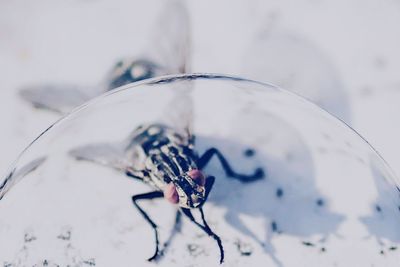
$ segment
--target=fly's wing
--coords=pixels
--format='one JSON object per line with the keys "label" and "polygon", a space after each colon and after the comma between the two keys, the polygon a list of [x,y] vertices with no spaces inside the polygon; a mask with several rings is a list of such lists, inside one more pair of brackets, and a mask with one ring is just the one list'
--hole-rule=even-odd
{"label": "fly's wing", "polygon": [[147,48],[143,56],[147,59],[155,63],[161,67],[163,75],[168,74],[186,73],[190,71],[190,49],[191,45],[190,40],[190,30],[189,15],[186,7],[184,1],[177,0],[175,1],[168,1],[162,10],[154,26],[150,36]]}
{"label": "fly's wing", "polygon": [[20,168],[16,169],[14,168],[5,178],[0,184],[0,199],[2,199],[7,192],[8,192],[10,188],[24,177],[35,170],[45,162],[47,158],[43,156],[32,161],[25,165]]}
{"label": "fly's wing", "polygon": [[[153,32],[153,36],[150,40],[151,53],[147,57],[153,59],[163,68],[165,74],[173,74],[190,72],[190,52],[191,45],[190,24],[189,15],[186,7],[184,1],[176,0],[177,1],[168,2],[160,16]],[[169,90],[172,90],[173,97],[167,105],[160,120],[160,122],[171,127],[187,139],[189,143],[193,143],[192,126],[193,111],[192,88],[193,81],[189,79],[185,80],[180,80],[176,82],[172,79]]]}
{"label": "fly's wing", "polygon": [[111,143],[97,144],[93,144],[79,147],[70,151],[69,154],[77,160],[81,160],[88,161],[113,168],[119,171],[125,171],[127,168],[132,167],[132,162],[129,162],[128,158],[125,151],[125,142],[113,144]]}
{"label": "fly's wing", "polygon": [[[160,16],[154,38],[158,38],[160,42],[152,42],[155,46],[153,50],[155,57],[159,58],[162,66],[166,66],[168,73],[185,73],[190,72],[190,65],[191,61],[190,54],[191,42],[189,14],[183,1],[177,0],[167,5],[162,15]],[[170,88],[173,94],[172,100],[168,104],[161,121],[172,127],[187,139],[189,144],[195,141],[192,132],[193,111],[192,86],[193,80],[187,79],[172,83]]]}
{"label": "fly's wing", "polygon": [[44,109],[60,113],[66,113],[70,111],[74,108],[84,103],[96,95],[92,93],[91,88],[72,85],[43,85],[41,86],[36,86],[26,87],[22,89],[19,93],[22,98],[26,101],[31,103],[35,107],[39,109]]}
{"label": "fly's wing", "polygon": [[142,131],[144,127],[137,127],[124,141],[113,143],[102,143],[85,145],[69,151],[69,155],[78,160],[87,161],[95,163],[115,169],[119,171],[125,172],[129,169],[139,170],[143,169],[143,156],[138,148],[141,146],[135,146],[135,139]]}
{"label": "fly's wing", "polygon": [[173,128],[176,132],[185,137],[189,144],[194,143],[193,126],[193,119],[194,107],[192,95],[193,91],[192,80],[188,79],[189,80],[181,80],[172,84],[170,88],[168,89],[172,91],[173,96],[170,102],[166,107],[166,110],[162,113],[162,117],[160,118],[160,122],[169,126]]}

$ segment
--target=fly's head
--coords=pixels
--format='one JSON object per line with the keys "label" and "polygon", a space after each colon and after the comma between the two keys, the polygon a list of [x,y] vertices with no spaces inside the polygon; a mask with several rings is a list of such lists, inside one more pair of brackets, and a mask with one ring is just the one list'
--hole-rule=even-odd
{"label": "fly's head", "polygon": [[170,183],[166,187],[164,190],[164,197],[173,204],[177,204],[184,208],[196,208],[201,206],[204,202],[206,198],[205,177],[201,171],[197,169],[193,169],[179,176],[172,178]]}
{"label": "fly's head", "polygon": [[110,74],[108,81],[109,85],[108,86],[110,90],[130,83],[154,77],[158,75],[157,72],[159,72],[159,67],[151,61],[145,60],[121,60],[115,65]]}

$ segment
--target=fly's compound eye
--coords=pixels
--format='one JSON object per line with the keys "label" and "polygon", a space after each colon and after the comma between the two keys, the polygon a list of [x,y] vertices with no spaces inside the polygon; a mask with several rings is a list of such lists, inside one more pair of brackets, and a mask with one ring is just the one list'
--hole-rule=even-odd
{"label": "fly's compound eye", "polygon": [[198,185],[203,186],[205,185],[205,177],[203,173],[201,171],[197,169],[192,169],[194,170],[191,170],[187,173],[190,178]]}
{"label": "fly's compound eye", "polygon": [[164,190],[164,196],[167,200],[173,204],[177,204],[179,201],[179,196],[175,186],[174,187],[173,183],[169,183]]}

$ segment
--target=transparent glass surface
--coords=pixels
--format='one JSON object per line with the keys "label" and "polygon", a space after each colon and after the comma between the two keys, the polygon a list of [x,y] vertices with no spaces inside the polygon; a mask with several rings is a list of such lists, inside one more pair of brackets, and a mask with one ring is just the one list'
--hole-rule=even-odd
{"label": "transparent glass surface", "polygon": [[[219,161],[214,157],[204,169],[205,174],[216,176],[216,182],[204,207],[208,225],[221,237],[225,252],[225,266],[397,266],[399,261],[400,223],[400,204],[398,182],[382,159],[366,141],[342,122],[302,98],[270,85],[236,78],[214,75],[181,75],[154,79],[125,86],[85,104],[53,125],[25,149],[0,184],[0,264],[7,266],[155,266],[190,266],[219,265],[219,252],[216,242],[184,217],[179,228],[173,228],[177,207],[163,199],[141,201],[142,207],[158,225],[162,254],[156,263],[146,261],[155,252],[154,232],[132,203],[131,196],[152,191],[149,185],[128,177],[121,171],[106,165],[128,164],[135,156],[121,153],[131,132],[141,124],[162,123],[178,130],[188,128],[196,137],[195,149],[200,155],[210,147],[218,148],[236,172],[249,173],[261,166],[266,174],[265,178],[247,183],[227,177]],[[103,165],[73,158],[78,152],[97,158]],[[194,214],[197,220],[199,213],[194,209]]]}

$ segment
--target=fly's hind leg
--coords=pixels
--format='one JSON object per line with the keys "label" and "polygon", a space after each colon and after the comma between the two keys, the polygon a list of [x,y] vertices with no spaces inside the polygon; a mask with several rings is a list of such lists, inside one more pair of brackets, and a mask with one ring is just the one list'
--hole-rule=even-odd
{"label": "fly's hind leg", "polygon": [[164,197],[163,196],[163,192],[159,191],[153,191],[155,192],[151,192],[143,194],[132,196],[132,201],[135,206],[146,220],[151,226],[153,229],[155,234],[156,248],[153,256],[148,259],[148,261],[152,261],[152,260],[156,259],[159,254],[159,240],[157,226],[144,210],[138,205],[137,201],[142,200],[147,200]]}
{"label": "fly's hind leg", "polygon": [[254,172],[254,173],[249,175],[236,173],[231,167],[227,160],[226,159],[222,154],[220,151],[215,148],[210,148],[199,158],[197,164],[200,169],[204,168],[209,162],[214,155],[218,158],[227,176],[230,177],[237,179],[243,182],[250,182],[258,180],[264,178],[265,176],[264,170],[261,168],[257,168]]}

